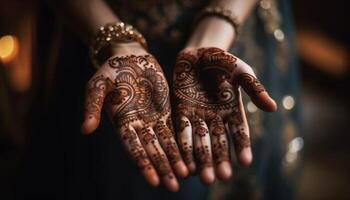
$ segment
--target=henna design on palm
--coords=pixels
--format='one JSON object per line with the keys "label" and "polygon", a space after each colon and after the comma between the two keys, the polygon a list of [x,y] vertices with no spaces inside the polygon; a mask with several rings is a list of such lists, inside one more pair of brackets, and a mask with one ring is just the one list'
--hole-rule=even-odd
{"label": "henna design on palm", "polygon": [[155,122],[170,112],[169,95],[168,97],[169,90],[160,67],[153,58],[152,56],[148,55],[144,56],[136,56],[116,57],[109,60],[109,66],[116,69],[115,87],[109,96],[108,100],[113,107],[115,121],[121,124],[129,123],[137,120],[141,120],[145,123]]}
{"label": "henna design on palm", "polygon": [[83,126],[88,132],[92,132],[98,125],[101,109],[104,103],[109,116],[112,120],[114,125],[122,140],[124,147],[139,168],[141,172],[149,183],[153,185],[157,185],[159,181],[158,176],[162,178],[163,182],[168,189],[175,191],[178,187],[177,181],[174,177],[173,170],[179,176],[187,176],[187,169],[182,160],[173,132],[169,95],[169,88],[165,79],[161,68],[152,55],[138,55],[119,56],[109,59],[105,64],[88,83],[85,111],[86,119]]}
{"label": "henna design on palm", "polygon": [[[238,58],[218,48],[202,48],[198,49],[186,49],[178,54],[173,76],[174,94],[176,102],[176,112],[178,123],[178,137],[180,149],[186,163],[190,169],[195,170],[197,167],[190,167],[195,159],[196,164],[201,172],[201,178],[206,183],[210,183],[214,181],[213,166],[218,177],[222,179],[226,179],[231,176],[231,170],[226,168],[230,167],[229,144],[226,132],[230,132],[234,141],[236,153],[241,164],[249,164],[251,161],[251,155],[248,125],[243,108],[239,86],[243,88],[257,106],[267,111],[272,111],[276,109],[275,103],[268,95],[265,89],[256,78],[251,68]],[[188,148],[193,143],[194,147],[194,151]],[[227,124],[228,130],[226,130],[225,124]],[[193,137],[193,141],[189,140]]]}

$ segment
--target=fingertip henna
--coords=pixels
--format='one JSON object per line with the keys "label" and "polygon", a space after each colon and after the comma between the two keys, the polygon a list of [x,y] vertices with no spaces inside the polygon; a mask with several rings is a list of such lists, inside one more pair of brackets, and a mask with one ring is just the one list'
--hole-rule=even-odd
{"label": "fingertip henna", "polygon": [[228,123],[230,127],[231,131],[232,138],[234,142],[236,151],[237,155],[238,154],[245,148],[250,147],[250,139],[247,133],[246,134],[246,129],[244,125],[243,126],[244,122],[242,116],[240,113],[241,112],[237,112],[229,118]]}
{"label": "fingertip henna", "polygon": [[103,106],[103,103],[110,83],[110,79],[101,74],[95,77],[90,80],[90,84],[91,84],[87,89],[86,93],[85,110],[86,119],[88,119],[95,118],[99,123],[100,119],[100,113]]}
{"label": "fingertip henna", "polygon": [[263,85],[259,82],[259,80],[252,75],[247,73],[241,73],[237,78],[237,83],[241,85],[249,96],[252,98],[256,99],[259,94],[266,91],[266,90]]}
{"label": "fingertip henna", "polygon": [[212,146],[213,156],[215,163],[215,165],[218,165],[224,161],[228,161],[230,160],[229,155],[229,147],[228,140],[226,134],[225,126],[220,116],[217,115],[217,116],[210,121],[211,130],[212,136]]}
{"label": "fingertip henna", "polygon": [[163,121],[160,120],[156,122],[155,129],[154,129],[157,136],[163,148],[167,155],[170,162],[170,163],[174,164],[181,160],[181,157],[176,143],[171,130],[167,127]]}
{"label": "fingertip henna", "polygon": [[129,152],[130,156],[134,161],[136,165],[140,170],[141,172],[145,173],[145,171],[149,171],[153,169],[152,163],[151,163],[145,150],[141,144],[141,143],[136,132],[128,127],[129,126],[125,125],[124,126],[120,128],[120,136],[123,142],[124,146],[125,149]]}

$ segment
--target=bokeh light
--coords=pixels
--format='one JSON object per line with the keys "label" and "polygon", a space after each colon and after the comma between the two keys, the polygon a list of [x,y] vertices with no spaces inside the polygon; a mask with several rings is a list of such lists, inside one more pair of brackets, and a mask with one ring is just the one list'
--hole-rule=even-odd
{"label": "bokeh light", "polygon": [[7,63],[12,61],[12,60],[16,58],[18,52],[19,46],[18,41],[16,37],[11,35],[7,35],[0,38],[0,58],[3,63]]}

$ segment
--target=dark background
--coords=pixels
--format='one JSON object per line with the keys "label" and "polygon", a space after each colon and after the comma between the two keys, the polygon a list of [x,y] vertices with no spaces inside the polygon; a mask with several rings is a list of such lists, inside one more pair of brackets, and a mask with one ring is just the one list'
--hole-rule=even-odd
{"label": "dark background", "polygon": [[[349,10],[344,1],[338,0],[327,1],[311,0],[296,0],[292,2],[295,19],[297,49],[302,69],[303,93],[303,120],[305,148],[305,159],[298,191],[297,199],[338,199],[350,199],[349,187],[350,170],[349,142],[350,136],[348,128],[350,122],[349,107],[349,88],[350,84],[349,61]],[[0,4],[0,38],[6,35],[13,35],[17,37],[20,45],[18,53],[13,59],[0,64],[0,199],[14,199],[17,186],[25,187],[25,183],[21,182],[21,173],[23,173],[23,163],[29,162],[24,156],[33,144],[33,134],[28,131],[33,127],[31,121],[36,115],[35,110],[31,109],[36,102],[34,100],[39,91],[43,91],[41,98],[45,99],[53,85],[49,80],[42,86],[40,76],[49,77],[52,72],[50,67],[42,73],[34,65],[53,65],[58,58],[53,56],[46,59],[37,58],[38,53],[36,49],[45,48],[49,45],[58,45],[60,41],[50,41],[54,36],[62,31],[59,26],[38,33],[37,25],[43,22],[47,23],[54,22],[54,16],[46,10],[36,1],[2,0]],[[55,184],[65,184],[63,178],[68,171],[67,167],[62,163],[62,170],[58,172],[43,172],[54,174],[58,179],[63,181]],[[48,145],[36,149],[44,151],[54,148]],[[51,55],[52,52],[41,52],[40,56]],[[53,124],[41,124],[49,129]],[[41,190],[48,189],[47,193],[54,191],[48,187]],[[37,16],[49,16],[43,20]],[[57,138],[49,138],[57,143]],[[47,158],[49,162],[55,158]],[[58,20],[54,23],[63,23]],[[53,155],[60,156],[59,152]],[[50,137],[49,131],[46,137]],[[68,158],[59,158],[63,160]]]}

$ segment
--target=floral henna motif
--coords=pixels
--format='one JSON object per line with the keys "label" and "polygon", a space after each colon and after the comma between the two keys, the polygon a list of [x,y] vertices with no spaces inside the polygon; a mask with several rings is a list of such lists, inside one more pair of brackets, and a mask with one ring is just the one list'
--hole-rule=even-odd
{"label": "floral henna motif", "polygon": [[[205,83],[205,80],[199,79],[200,75],[200,65],[197,64],[197,57],[207,53],[205,50],[200,50],[197,56],[186,53],[181,53],[178,55],[174,74],[174,89],[175,95],[178,101],[178,114],[182,114],[190,118],[195,114],[200,115],[206,119],[210,117],[209,115],[211,111],[218,112],[232,109],[231,108],[234,103],[234,94],[232,88],[227,83],[227,77],[231,76],[231,73],[226,73],[226,70],[222,71],[220,67],[216,66],[216,72],[210,76],[214,78],[217,86],[211,86]],[[210,71],[213,67],[209,69],[204,67],[201,71]],[[191,106],[193,111],[192,113],[188,113]],[[235,62],[235,59],[230,59],[230,61]],[[216,90],[212,94],[212,90]],[[234,63],[230,64],[234,66]]]}
{"label": "floral henna motif", "polygon": [[[105,97],[107,109],[116,127],[120,132],[122,140],[131,156],[141,169],[151,169],[153,164],[160,176],[168,175],[172,177],[172,170],[167,158],[172,162],[176,162],[181,159],[173,134],[170,114],[169,88],[161,68],[152,55],[145,55],[139,56],[132,55],[128,56],[120,56],[109,59],[105,66],[108,73],[103,73],[90,80],[86,104],[87,113],[92,116],[98,118]],[[137,130],[138,135],[134,130],[130,130],[126,127],[132,127]],[[150,163],[149,157],[153,161]],[[161,145],[158,143],[159,138]],[[151,130],[155,130],[156,134]]]}
{"label": "floral henna motif", "polygon": [[132,131],[127,128],[124,126],[120,134],[121,134],[121,138],[126,146],[126,148],[130,148],[130,152],[131,156],[135,161],[137,165],[141,170],[142,171],[145,169],[149,170],[153,167],[151,167],[151,162],[150,162],[144,149],[141,144],[141,143],[138,142],[138,137],[135,131]]}
{"label": "floral henna motif", "polygon": [[[225,161],[229,161],[229,146],[225,128],[224,121],[233,120],[236,127],[233,134],[235,138],[236,149],[240,150],[250,145],[249,136],[239,127],[243,127],[244,122],[239,111],[238,88],[238,83],[243,86],[245,90],[253,88],[246,92],[256,94],[265,90],[255,77],[246,73],[240,74],[237,81],[233,76],[237,67],[237,58],[230,54],[218,48],[203,48],[193,51],[184,51],[179,53],[175,66],[173,79],[174,87],[174,95],[176,99],[177,108],[176,113],[177,117],[185,116],[189,119],[192,125],[194,135],[199,136],[197,139],[205,136],[207,130],[201,126],[197,118],[202,119],[204,123],[210,124],[213,157],[216,164]],[[204,145],[195,146],[195,155],[197,160],[201,165],[205,165],[210,162],[209,148]],[[180,120],[178,124],[179,131],[182,131],[187,125],[185,121]],[[181,143],[184,159],[187,152],[184,153],[185,143]]]}
{"label": "floral henna motif", "polygon": [[114,107],[115,113],[114,117],[116,122],[123,124],[141,119],[146,123],[154,122],[156,121],[170,112],[169,93],[169,89],[168,87],[162,71],[159,65],[151,55],[139,56],[132,56],[116,57],[108,61],[111,68],[116,69],[115,88],[108,97],[110,104]]}
{"label": "floral henna motif", "polygon": [[210,123],[211,123],[212,129],[212,136],[213,156],[216,163],[217,164],[221,163],[223,161],[229,161],[229,156],[228,143],[226,139],[225,130],[225,126],[220,116],[216,116]]}
{"label": "floral henna motif", "polygon": [[208,130],[205,128],[203,126],[204,121],[200,119],[196,118],[195,120],[194,118],[193,125],[193,126],[195,130],[195,134],[199,136],[200,137],[204,137],[208,134],[209,134]]}
{"label": "floral henna motif", "polygon": [[[213,141],[213,154],[216,163],[225,160],[229,160],[228,151],[228,146],[226,138],[222,139],[222,134],[225,134],[225,128],[222,121],[215,120],[215,117],[219,114],[223,116],[230,114],[237,105],[233,91],[233,87],[229,82],[235,68],[236,57],[229,56],[223,51],[216,48],[209,49],[202,49],[198,50],[197,55],[183,52],[178,55],[174,73],[174,90],[177,103],[177,113],[178,117],[183,116],[187,117],[191,121],[195,135],[199,136],[199,138],[205,137],[210,132],[201,125],[207,121],[212,121],[214,128],[212,132],[215,138]],[[209,146],[200,142],[202,144],[195,147],[195,156],[200,168],[212,166],[211,154]],[[182,143],[182,153],[186,163],[189,163],[193,158],[191,150],[188,150],[188,143]],[[178,127],[181,132],[188,124],[188,122],[180,120]]]}
{"label": "floral henna motif", "polygon": [[210,145],[210,140],[206,141],[205,137],[208,136],[209,132],[207,128],[205,128],[205,122],[201,119],[196,116],[195,116],[192,123],[195,136],[197,136],[198,144],[195,149],[195,155],[198,162],[200,168],[208,167],[212,166],[211,151],[208,145]]}
{"label": "floral henna motif", "polygon": [[240,152],[245,148],[249,147],[251,144],[250,145],[250,140],[244,129],[244,126],[242,126],[243,122],[243,120],[241,114],[238,112],[237,111],[234,115],[229,118],[228,123],[230,127],[231,125],[232,135],[234,140],[235,146],[237,152]]}
{"label": "floral henna motif", "polygon": [[175,140],[173,139],[173,135],[171,129],[167,127],[163,121],[158,121],[155,126],[155,131],[157,134],[159,140],[161,141],[164,151],[167,152],[168,158],[170,162],[174,164],[174,163],[178,162],[181,158],[179,154],[179,153]]}
{"label": "floral henna motif", "polygon": [[140,132],[142,136],[141,136],[143,141],[145,145],[148,145],[150,143],[154,143],[156,139],[157,139],[155,135],[150,132],[149,128],[143,127],[145,128],[142,128]]}
{"label": "floral henna motif", "polygon": [[141,136],[140,136],[142,139],[145,146],[151,145],[149,146],[151,147],[147,147],[152,149],[156,152],[150,155],[152,161],[158,172],[160,176],[169,175],[170,177],[170,174],[172,171],[165,154],[164,154],[160,152],[160,148],[156,143],[157,138],[156,135],[152,134],[150,130],[150,128],[145,127],[140,130]]}
{"label": "floral henna motif", "polygon": [[159,133],[157,135],[159,138],[160,139],[164,140],[168,140],[172,138],[173,138],[172,131],[167,127],[163,121],[157,121],[157,122],[155,126],[155,132]]}
{"label": "floral henna motif", "polygon": [[220,136],[225,134],[225,129],[224,124],[220,118],[221,117],[217,116],[211,121],[212,127],[213,125],[212,135],[217,136],[215,137],[220,137]]}

